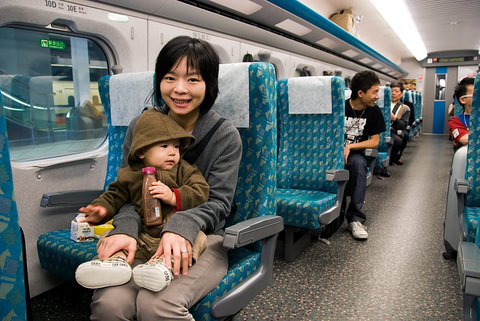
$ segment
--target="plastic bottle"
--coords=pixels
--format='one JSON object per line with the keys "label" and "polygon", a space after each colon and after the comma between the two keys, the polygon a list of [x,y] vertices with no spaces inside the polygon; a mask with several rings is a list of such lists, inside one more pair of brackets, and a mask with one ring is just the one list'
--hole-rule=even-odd
{"label": "plastic bottle", "polygon": [[159,199],[154,198],[149,189],[152,185],[152,183],[157,181],[155,173],[156,172],[154,167],[143,167],[142,170],[143,177],[142,194],[145,223],[147,226],[158,225],[162,223],[163,221],[161,209],[161,204]]}

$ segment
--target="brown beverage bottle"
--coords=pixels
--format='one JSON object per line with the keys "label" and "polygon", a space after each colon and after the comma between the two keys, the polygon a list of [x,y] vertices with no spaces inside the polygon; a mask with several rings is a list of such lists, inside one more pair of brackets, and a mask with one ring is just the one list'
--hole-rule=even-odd
{"label": "brown beverage bottle", "polygon": [[154,167],[143,167],[142,170],[143,177],[142,194],[145,223],[147,226],[158,225],[162,223],[163,221],[161,209],[161,204],[159,199],[154,198],[149,189],[152,185],[152,183],[157,181],[156,176],[156,171]]}

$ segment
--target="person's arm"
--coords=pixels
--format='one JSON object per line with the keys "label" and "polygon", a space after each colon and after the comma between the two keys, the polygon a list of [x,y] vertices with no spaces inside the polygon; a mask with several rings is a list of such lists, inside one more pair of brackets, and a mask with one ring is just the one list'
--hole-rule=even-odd
{"label": "person's arm", "polygon": [[468,143],[468,133],[464,134],[463,136],[461,136],[459,140],[458,140],[461,145],[464,146],[462,145],[467,145]]}
{"label": "person's arm", "polygon": [[358,150],[373,149],[377,148],[378,144],[379,144],[380,134],[375,134],[377,135],[373,135],[367,140],[356,143],[349,144],[344,146],[344,159],[346,165],[347,161],[347,160],[351,150]]}
{"label": "person's arm", "polygon": [[450,134],[452,138],[457,146],[467,145],[468,143],[468,130],[465,126],[457,116],[454,116],[448,120],[448,126]]}

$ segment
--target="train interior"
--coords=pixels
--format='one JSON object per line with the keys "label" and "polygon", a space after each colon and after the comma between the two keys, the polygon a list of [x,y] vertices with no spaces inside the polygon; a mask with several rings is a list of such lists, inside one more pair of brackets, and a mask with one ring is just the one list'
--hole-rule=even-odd
{"label": "train interior", "polygon": [[[218,51],[224,70],[248,63],[255,76],[245,71],[245,83],[254,83],[255,90],[247,89],[246,111],[254,125],[236,123],[246,148],[255,127],[262,128],[263,140],[251,146],[264,161],[255,182],[265,188],[252,196],[265,206],[247,212],[244,219],[258,216],[249,229],[266,228],[254,236],[263,242],[263,249],[241,254],[255,258],[263,268],[251,268],[243,257],[238,264],[245,264],[246,275],[238,276],[256,284],[254,290],[236,290],[235,284],[221,301],[219,292],[209,301],[190,310],[198,320],[234,319],[239,320],[480,320],[480,290],[476,283],[480,277],[480,237],[475,237],[478,230],[476,167],[478,136],[471,133],[467,147],[456,150],[448,132],[449,107],[456,84],[465,76],[475,77],[470,128],[477,124],[475,107],[480,108],[480,52],[453,42],[449,50],[439,48],[437,43],[428,43],[428,55],[419,60],[397,47],[398,39],[385,31],[385,42],[373,39],[372,5],[357,3],[357,15],[350,15],[355,30],[347,30],[327,18],[356,4],[350,0],[326,1],[322,9],[313,1],[251,0],[236,6],[221,0],[178,1],[74,0],[30,0],[0,3],[0,122],[2,147],[0,233],[0,297],[2,318],[16,320],[88,320],[93,290],[82,288],[72,277],[77,265],[96,256],[95,242],[77,243],[69,239],[70,224],[79,208],[97,197],[116,176],[123,138],[115,136],[125,130],[129,120],[148,105],[156,56],[165,43],[179,34],[207,40]],[[402,100],[412,102],[414,117],[401,165],[389,164],[389,131],[385,132],[377,149],[367,151],[370,165],[364,210],[367,215],[368,241],[353,239],[344,218],[344,173],[343,154],[334,150],[343,143],[343,118],[350,80],[357,72],[367,69],[377,72],[381,82],[380,105],[387,125],[390,121],[391,83],[402,79],[406,88]],[[143,74],[145,78],[129,84],[136,107],[120,126],[113,114],[120,99],[98,84],[113,77]],[[326,195],[322,208],[301,204],[302,217],[287,216],[292,207],[276,205],[300,200],[300,196],[291,196],[292,190],[301,188],[308,197],[318,192]],[[455,4],[468,19],[480,13],[480,5],[465,0]],[[405,0],[408,6],[415,9],[417,20],[425,8],[441,7],[437,2]],[[441,1],[443,10],[429,11],[421,25],[423,32],[435,14],[447,17],[447,1]],[[284,109],[307,105],[331,108],[326,112],[302,111],[294,115]],[[239,180],[237,194],[248,190],[249,179]],[[221,84],[240,76],[241,71],[219,77]],[[238,95],[238,91],[229,92],[226,85],[222,102]],[[249,233],[248,228],[232,237],[237,248],[242,232]],[[297,84],[302,94],[289,101]],[[463,34],[480,41],[472,29]],[[234,291],[242,292],[242,300],[235,302]],[[288,169],[293,164],[304,172],[299,174]],[[294,144],[289,151],[285,142],[293,137]],[[454,115],[463,113],[457,100]],[[250,164],[241,170],[249,178]],[[314,85],[317,92],[307,92]],[[249,119],[243,114],[236,119]]]}

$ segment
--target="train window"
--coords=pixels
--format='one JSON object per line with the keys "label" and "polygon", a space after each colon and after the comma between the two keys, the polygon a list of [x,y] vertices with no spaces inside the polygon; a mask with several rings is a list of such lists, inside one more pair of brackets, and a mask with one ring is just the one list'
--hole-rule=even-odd
{"label": "train window", "polygon": [[445,100],[445,96],[446,78],[446,74],[436,74],[436,81],[435,100]]}
{"label": "train window", "polygon": [[107,127],[105,117],[98,90],[98,79],[108,74],[108,65],[106,55],[96,43],[89,39],[44,31],[29,30],[9,27],[1,27],[0,35],[0,87],[4,104],[11,158],[15,162],[23,162],[71,155],[94,150],[104,143],[107,135]]}

